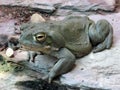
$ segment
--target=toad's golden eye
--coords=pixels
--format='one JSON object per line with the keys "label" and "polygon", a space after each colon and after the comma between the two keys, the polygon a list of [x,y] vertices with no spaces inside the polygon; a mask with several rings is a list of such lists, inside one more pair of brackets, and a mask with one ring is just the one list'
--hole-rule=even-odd
{"label": "toad's golden eye", "polygon": [[35,40],[41,42],[45,40],[46,38],[46,34],[44,33],[39,33],[35,35]]}

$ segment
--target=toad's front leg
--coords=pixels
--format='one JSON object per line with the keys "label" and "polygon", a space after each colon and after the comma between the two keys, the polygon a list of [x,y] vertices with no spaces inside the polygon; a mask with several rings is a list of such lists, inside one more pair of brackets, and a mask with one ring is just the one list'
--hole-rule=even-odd
{"label": "toad's front leg", "polygon": [[51,55],[57,57],[59,61],[58,61],[50,71],[47,76],[47,78],[49,82],[50,83],[53,79],[53,78],[62,74],[66,73],[72,69],[75,63],[75,57],[68,49],[64,48],[62,48],[59,52],[55,52],[51,53]]}

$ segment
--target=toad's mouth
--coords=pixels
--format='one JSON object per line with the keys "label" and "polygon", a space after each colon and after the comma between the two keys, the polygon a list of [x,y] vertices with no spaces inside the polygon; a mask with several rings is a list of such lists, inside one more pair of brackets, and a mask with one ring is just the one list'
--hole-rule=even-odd
{"label": "toad's mouth", "polygon": [[20,39],[19,41],[20,45],[21,48],[19,49],[24,50],[37,51],[42,51],[42,47],[37,45],[34,45],[28,42],[24,42]]}
{"label": "toad's mouth", "polygon": [[32,50],[32,48],[25,45],[21,45],[20,49],[23,50]]}
{"label": "toad's mouth", "polygon": [[22,44],[21,46],[21,50],[32,51],[40,52],[44,53],[49,54],[53,51],[58,51],[60,49],[58,48],[52,47],[48,45],[45,46],[41,48],[39,46],[27,45]]}
{"label": "toad's mouth", "polygon": [[29,45],[30,46],[26,45],[23,45],[22,43],[21,48],[21,50],[32,51],[40,52],[44,53],[49,54],[53,51],[58,51],[59,49],[59,48],[48,46],[50,45],[47,45],[41,48],[39,46],[35,46]]}
{"label": "toad's mouth", "polygon": [[21,50],[25,50],[36,51],[43,51],[43,49],[37,46],[30,45],[26,45],[22,44],[21,46]]}

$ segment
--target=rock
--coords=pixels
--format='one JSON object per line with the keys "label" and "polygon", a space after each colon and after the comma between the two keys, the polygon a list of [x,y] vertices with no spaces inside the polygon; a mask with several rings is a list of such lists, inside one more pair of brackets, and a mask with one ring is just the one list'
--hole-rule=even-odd
{"label": "rock", "polygon": [[119,32],[120,34],[119,26],[120,22],[119,19],[120,13],[116,13],[118,14],[107,15],[103,16],[104,15],[90,15],[89,17],[96,22],[97,21],[100,19],[105,19],[109,21],[113,27],[114,31],[114,36],[113,34],[114,41],[113,39],[113,44],[110,50],[105,50],[101,52],[97,53],[92,53],[92,52],[88,55],[84,57],[77,60],[76,62],[76,66],[72,71],[67,73],[67,74],[62,75],[61,80],[62,84],[68,84],[66,85],[76,86],[80,87],[82,85],[91,87],[95,87],[100,88],[114,90],[120,90],[120,57],[119,52],[120,54],[120,37]]}
{"label": "rock", "polygon": [[[76,14],[78,15],[83,14],[81,15],[86,14],[87,15],[95,13],[93,12],[95,11],[101,11],[99,10],[106,11],[114,11],[115,9],[115,3],[116,5],[115,0],[76,0],[74,1],[70,0],[66,0],[66,2],[62,3],[60,7],[59,5],[59,8],[56,13],[56,15],[61,15],[59,16],[63,15],[61,16],[65,15],[63,16],[68,15],[76,15]],[[91,10],[92,12],[90,12]]]}
{"label": "rock", "polygon": [[[23,6],[27,7],[28,6],[32,8],[34,10],[36,10],[42,12],[51,14],[55,11],[57,10],[57,16],[59,11],[60,12],[59,10],[65,10],[66,13],[66,10],[68,10],[68,15],[69,13],[78,12],[93,11],[99,10],[108,11],[114,11],[115,9],[115,4],[116,4],[115,0],[74,0],[76,1],[70,0],[18,0],[20,1],[16,0],[18,1],[14,0],[10,1],[6,0],[2,1],[4,0],[0,0],[1,4],[0,5],[18,6]],[[64,12],[60,13],[59,14],[59,15],[64,13]]]}
{"label": "rock", "polygon": [[45,22],[45,20],[40,14],[36,13],[32,15],[30,19],[30,22],[37,23],[41,22]]}
{"label": "rock", "polygon": [[23,61],[27,61],[29,59],[28,54],[28,53],[29,52],[25,51],[18,50],[14,52],[14,57],[10,59],[14,62],[18,62],[16,63]]}
{"label": "rock", "polygon": [[32,10],[38,11],[42,13],[52,14],[55,10],[56,10],[54,6],[50,5],[43,4],[43,6],[40,2],[39,4],[33,4],[30,6]]}
{"label": "rock", "polygon": [[14,52],[12,48],[8,48],[6,51],[6,55],[9,57],[12,57],[14,54]]}
{"label": "rock", "polygon": [[46,3],[42,4],[42,2],[41,4],[42,0],[39,1],[39,3],[36,3],[36,0],[35,1],[33,0],[16,0],[18,1],[14,0],[9,1],[7,0],[0,0],[1,4],[0,2],[0,5],[12,6],[10,7],[15,6],[30,7],[28,8],[36,11],[39,11],[45,13],[49,13],[50,14],[54,12],[55,10],[54,6],[53,5],[45,4]]}
{"label": "rock", "polygon": [[67,0],[65,3],[60,6],[61,9],[65,9],[79,11],[85,11],[96,10],[94,11],[98,10],[113,11],[115,8],[114,4],[115,6],[115,0],[78,0],[74,1],[70,0]]}

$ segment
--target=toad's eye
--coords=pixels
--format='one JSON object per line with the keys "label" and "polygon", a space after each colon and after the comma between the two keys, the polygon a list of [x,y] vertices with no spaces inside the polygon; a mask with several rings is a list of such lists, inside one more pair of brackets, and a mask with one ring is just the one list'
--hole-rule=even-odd
{"label": "toad's eye", "polygon": [[39,33],[35,35],[34,38],[35,40],[39,42],[43,42],[46,38],[46,34],[44,33]]}

